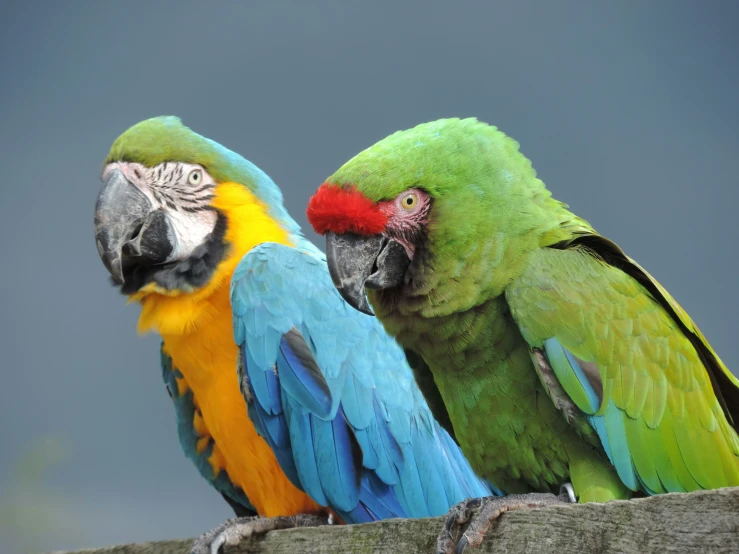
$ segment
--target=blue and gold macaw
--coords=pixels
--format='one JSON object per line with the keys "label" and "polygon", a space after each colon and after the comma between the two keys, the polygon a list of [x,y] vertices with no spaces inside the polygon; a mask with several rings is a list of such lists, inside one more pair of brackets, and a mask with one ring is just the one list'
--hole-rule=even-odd
{"label": "blue and gold macaw", "polygon": [[[116,287],[142,306],[138,331],[156,331],[162,336],[162,374],[175,404],[181,446],[203,475],[233,507],[237,515],[268,517],[231,521],[201,538],[194,550],[236,542],[245,536],[298,523],[317,524],[337,515],[348,524],[394,517],[423,517],[443,514],[463,499],[502,493],[476,476],[451,435],[449,420],[438,396],[427,397],[440,421],[435,420],[421,391],[432,377],[420,369],[415,378],[401,349],[374,318],[359,313],[344,302],[332,284],[323,254],[302,236],[299,227],[284,209],[280,191],[265,173],[239,155],[187,128],[176,117],[158,117],[138,123],[116,139],[106,160],[95,215],[96,247]],[[304,519],[284,517],[305,514]]]}

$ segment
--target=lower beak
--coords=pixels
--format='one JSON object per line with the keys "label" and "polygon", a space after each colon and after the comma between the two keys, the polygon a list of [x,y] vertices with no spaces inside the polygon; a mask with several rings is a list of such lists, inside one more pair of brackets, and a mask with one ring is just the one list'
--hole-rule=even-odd
{"label": "lower beak", "polygon": [[154,210],[150,201],[137,187],[130,183],[119,169],[112,169],[107,175],[97,199],[95,210],[95,235],[98,252],[105,266],[117,284],[124,284],[126,270],[138,265],[165,263],[174,249],[174,235],[166,214],[160,210]]}
{"label": "lower beak", "polygon": [[366,289],[380,290],[393,287],[401,284],[410,261],[403,246],[397,242],[380,235],[375,235],[367,237],[349,233],[338,235],[334,233],[327,233],[327,261],[331,277],[335,286],[343,298],[354,308],[369,315],[374,315],[366,296]]}

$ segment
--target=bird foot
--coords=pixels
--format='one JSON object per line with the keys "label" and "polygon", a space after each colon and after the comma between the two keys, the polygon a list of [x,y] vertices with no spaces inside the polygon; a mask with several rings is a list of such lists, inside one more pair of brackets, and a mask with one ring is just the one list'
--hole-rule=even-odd
{"label": "bird foot", "polygon": [[245,517],[230,519],[212,530],[201,535],[193,542],[191,554],[219,554],[225,545],[233,546],[248,538],[265,534],[270,531],[299,527],[308,527],[333,524],[333,518],[331,514],[325,515],[299,514],[295,516],[270,518],[256,517]]}
{"label": "bird foot", "polygon": [[[569,483],[560,487],[560,494],[556,496],[550,493],[515,494],[502,497],[493,496],[466,500],[452,507],[449,512],[442,531],[437,540],[437,554],[462,554],[467,546],[478,547],[481,543],[491,524],[505,512],[512,511],[525,507],[538,508],[557,504],[576,503],[573,487]],[[454,538],[462,526],[470,522],[457,543]]]}

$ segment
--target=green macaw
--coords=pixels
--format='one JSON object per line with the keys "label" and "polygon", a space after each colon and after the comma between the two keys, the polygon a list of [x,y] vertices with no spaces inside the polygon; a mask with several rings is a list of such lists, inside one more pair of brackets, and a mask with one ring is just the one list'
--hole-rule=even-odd
{"label": "green macaw", "polygon": [[[739,380],[731,374],[688,315],[660,284],[626,254],[550,194],[514,141],[495,128],[474,119],[445,119],[395,133],[354,157],[324,183],[310,202],[307,214],[316,231],[327,236],[327,259],[334,283],[347,301],[363,312],[374,313],[406,350],[418,376],[431,372],[460,444],[475,470],[508,492],[550,491],[569,480],[581,502],[625,499],[637,494],[656,494],[739,485]],[[504,510],[549,503],[546,497],[524,495],[486,501],[459,545],[479,544],[491,520]],[[463,520],[475,502],[454,509],[450,517]],[[452,548],[449,532],[440,537],[440,551]]]}

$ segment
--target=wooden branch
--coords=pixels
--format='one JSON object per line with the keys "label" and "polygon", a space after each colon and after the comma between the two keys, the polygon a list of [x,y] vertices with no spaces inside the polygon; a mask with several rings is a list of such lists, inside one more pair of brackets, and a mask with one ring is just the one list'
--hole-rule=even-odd
{"label": "wooden branch", "polygon": [[[492,527],[480,549],[467,549],[467,554],[539,554],[564,553],[593,554],[609,553],[638,554],[676,553],[685,554],[739,553],[739,487],[684,494],[669,494],[642,499],[596,504],[554,506],[541,509],[523,509],[505,514]],[[269,533],[263,538],[248,541],[238,547],[226,549],[226,554],[303,554],[368,553],[433,554],[443,518],[412,520],[391,520],[361,525],[294,529]],[[81,551],[77,554],[189,554],[191,539],[126,545]]]}

